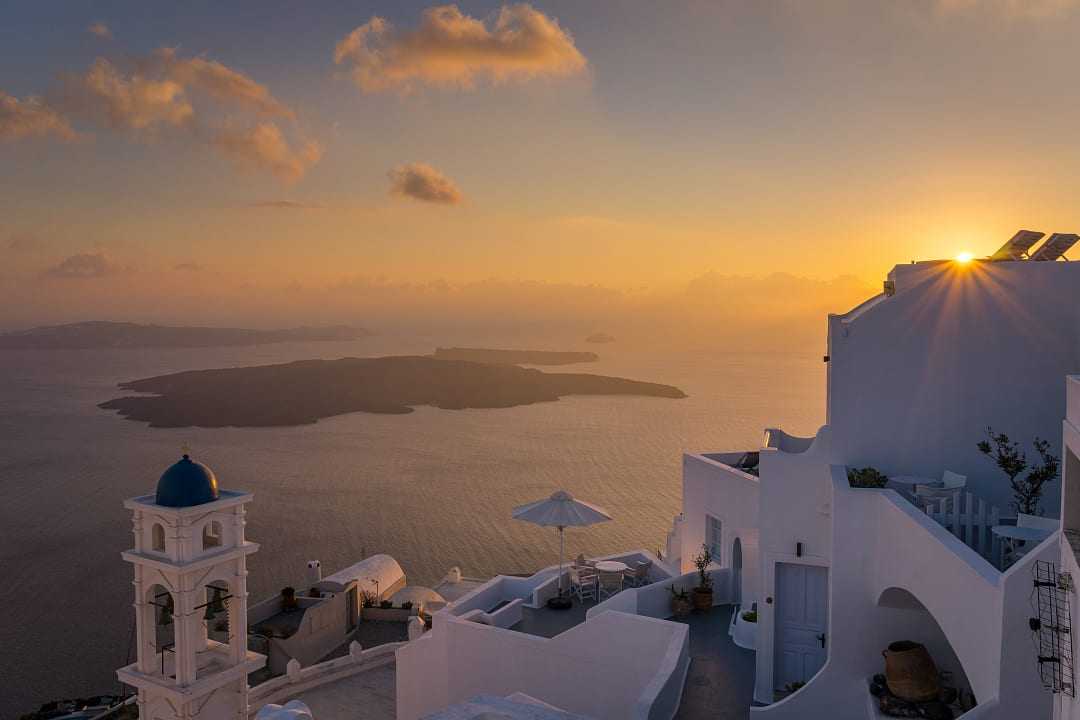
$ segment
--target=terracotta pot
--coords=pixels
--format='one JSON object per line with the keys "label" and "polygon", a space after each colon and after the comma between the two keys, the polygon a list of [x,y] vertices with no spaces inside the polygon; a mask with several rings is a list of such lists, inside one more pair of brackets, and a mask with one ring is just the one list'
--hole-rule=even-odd
{"label": "terracotta pot", "polygon": [[713,604],[713,593],[712,589],[708,589],[694,588],[692,592],[693,603],[694,609],[701,611],[709,611]]}
{"label": "terracotta pot", "polygon": [[940,693],[939,674],[934,662],[923,645],[909,641],[899,641],[890,644],[882,654],[885,659],[887,685],[890,692],[897,697],[908,701],[921,702],[937,699]]}

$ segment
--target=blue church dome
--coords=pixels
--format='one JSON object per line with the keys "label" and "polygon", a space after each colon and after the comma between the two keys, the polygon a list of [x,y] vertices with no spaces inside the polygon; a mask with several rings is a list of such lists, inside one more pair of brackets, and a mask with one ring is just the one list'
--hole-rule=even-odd
{"label": "blue church dome", "polygon": [[155,504],[168,507],[189,507],[215,501],[219,496],[217,479],[213,472],[204,464],[191,460],[188,454],[184,454],[180,460],[171,466],[161,475],[157,486]]}

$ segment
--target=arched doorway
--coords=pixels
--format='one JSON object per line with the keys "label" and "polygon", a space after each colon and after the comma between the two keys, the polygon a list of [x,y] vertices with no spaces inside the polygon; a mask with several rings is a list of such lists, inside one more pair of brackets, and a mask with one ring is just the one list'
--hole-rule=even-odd
{"label": "arched doorway", "polygon": [[731,567],[732,569],[732,593],[733,603],[741,606],[742,600],[742,585],[741,581],[742,559],[741,540],[737,538],[733,542]]}

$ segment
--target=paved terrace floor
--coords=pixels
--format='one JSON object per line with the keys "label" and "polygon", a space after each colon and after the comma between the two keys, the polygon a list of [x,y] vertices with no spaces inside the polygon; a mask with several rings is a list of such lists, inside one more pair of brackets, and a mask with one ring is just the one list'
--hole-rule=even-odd
{"label": "paved terrace floor", "polygon": [[[732,641],[728,633],[733,606],[715,606],[710,613],[693,613],[685,622],[690,626],[690,651],[691,661],[679,711],[675,720],[744,720],[749,717],[755,677],[755,653],[738,647]],[[573,607],[569,610],[531,609],[524,607],[522,621],[510,629],[549,638],[585,621],[586,610],[594,603],[583,605],[575,599]]]}
{"label": "paved terrace floor", "polygon": [[686,621],[690,628],[690,665],[680,707],[675,720],[745,720],[749,715],[755,678],[755,652],[737,647],[727,633],[733,606],[716,606],[707,614],[694,613]]}
{"label": "paved terrace floor", "polygon": [[363,671],[357,674],[298,694],[296,698],[306,703],[317,720],[394,720],[396,715],[395,694],[396,690],[395,663]]}

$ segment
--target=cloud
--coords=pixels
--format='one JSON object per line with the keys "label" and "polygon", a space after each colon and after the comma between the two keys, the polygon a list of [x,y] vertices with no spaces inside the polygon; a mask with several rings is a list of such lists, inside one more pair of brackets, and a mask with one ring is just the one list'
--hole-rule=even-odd
{"label": "cloud", "polygon": [[250,204],[249,207],[258,208],[267,208],[293,210],[294,209],[324,209],[323,205],[311,203],[304,203],[285,200],[271,200],[269,201],[263,201]]}
{"label": "cloud", "polygon": [[273,122],[261,122],[253,127],[240,129],[223,129],[213,142],[228,157],[241,167],[269,171],[281,180],[290,183],[298,181],[322,156],[322,148],[317,142],[302,140],[295,147],[291,146],[279,128]]}
{"label": "cloud", "polygon": [[232,69],[218,62],[199,57],[179,58],[175,49],[164,48],[155,53],[154,59],[161,64],[165,76],[183,87],[203,92],[219,102],[237,105],[264,115],[294,118],[294,112],[272,95],[266,86],[256,82],[243,73]]}
{"label": "cloud", "polygon": [[527,4],[503,5],[490,23],[465,15],[454,5],[437,6],[424,11],[418,28],[397,32],[387,20],[377,16],[355,29],[335,46],[334,62],[348,67],[357,86],[366,94],[394,90],[408,93],[418,85],[472,88],[480,78],[495,84],[541,77],[569,76],[581,72],[588,64],[571,37],[556,21]]}
{"label": "cloud", "polygon": [[7,244],[8,249],[15,252],[29,252],[37,249],[41,246],[41,242],[37,236],[28,232],[14,233],[9,236]]}
{"label": "cloud", "polygon": [[133,130],[146,130],[158,126],[177,127],[190,126],[194,121],[194,109],[186,96],[184,86],[177,81],[167,78],[153,78],[137,72],[127,76],[105,58],[97,58],[85,75],[66,78],[64,90],[64,104],[74,112],[114,129]]}
{"label": "cloud", "polygon": [[28,97],[21,100],[0,90],[0,141],[14,141],[28,138],[54,136],[66,141],[74,140],[77,136],[67,119],[37,97]]}
{"label": "cloud", "polygon": [[184,272],[198,272],[203,270],[204,266],[195,262],[184,262],[174,265],[173,270]]}
{"label": "cloud", "polygon": [[183,58],[174,49],[163,48],[148,56],[132,59],[123,69],[104,58],[97,58],[84,75],[67,75],[61,87],[61,105],[74,115],[102,127],[151,139],[164,132],[212,147],[240,166],[267,171],[287,182],[297,182],[323,154],[319,144],[303,138],[293,123],[289,138],[269,117],[295,120],[295,112],[273,96],[266,87],[240,72],[215,61],[199,57]]}
{"label": "cloud", "polygon": [[46,270],[43,274],[47,277],[63,279],[90,279],[103,277],[113,272],[114,268],[104,255],[100,253],[82,253],[68,257],[56,265]]}
{"label": "cloud", "polygon": [[95,22],[87,27],[87,32],[88,32],[102,39],[112,39],[112,33],[109,27],[105,24],[101,22]]}
{"label": "cloud", "polygon": [[412,163],[397,167],[389,173],[392,194],[403,196],[426,202],[454,205],[463,203],[464,197],[452,180],[433,167],[423,163]]}
{"label": "cloud", "polygon": [[1042,19],[1059,16],[1080,6],[1080,0],[937,0],[937,9],[944,14],[979,12],[990,12],[1011,19]]}

